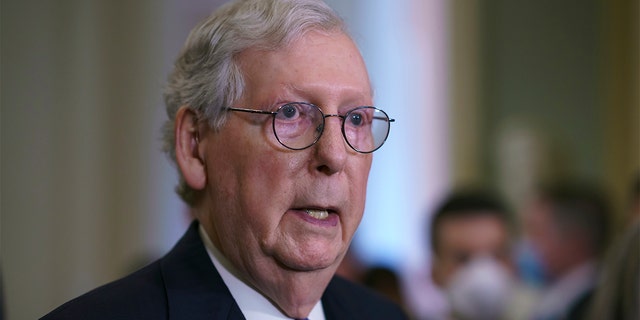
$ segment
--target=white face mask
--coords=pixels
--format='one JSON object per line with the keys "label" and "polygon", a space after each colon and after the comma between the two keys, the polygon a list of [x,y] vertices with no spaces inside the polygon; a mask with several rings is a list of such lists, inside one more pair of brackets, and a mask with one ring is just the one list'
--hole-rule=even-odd
{"label": "white face mask", "polygon": [[469,320],[500,319],[503,315],[507,305],[512,289],[512,277],[509,271],[499,263],[490,257],[480,257],[475,259],[454,274],[449,285],[446,289],[453,313],[461,319]]}

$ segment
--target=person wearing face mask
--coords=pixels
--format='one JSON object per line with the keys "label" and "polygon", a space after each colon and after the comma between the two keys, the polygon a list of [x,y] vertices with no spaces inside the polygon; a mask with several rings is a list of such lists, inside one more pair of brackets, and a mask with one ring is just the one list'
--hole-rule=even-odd
{"label": "person wearing face mask", "polygon": [[430,241],[432,256],[431,272],[433,281],[446,295],[450,310],[445,319],[483,320],[488,319],[511,319],[516,318],[509,307],[513,307],[513,299],[516,288],[511,258],[512,228],[512,219],[507,209],[497,197],[480,190],[462,190],[451,193],[437,208],[430,222]]}

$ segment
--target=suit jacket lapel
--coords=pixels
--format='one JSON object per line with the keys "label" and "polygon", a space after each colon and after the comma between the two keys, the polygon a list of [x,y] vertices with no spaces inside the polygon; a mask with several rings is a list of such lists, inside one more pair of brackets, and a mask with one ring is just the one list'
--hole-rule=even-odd
{"label": "suit jacket lapel", "polygon": [[161,265],[162,274],[168,301],[169,319],[209,320],[214,319],[245,319],[234,299],[211,261],[201,240],[198,231],[198,223],[194,221],[180,241],[176,245],[162,260]]}

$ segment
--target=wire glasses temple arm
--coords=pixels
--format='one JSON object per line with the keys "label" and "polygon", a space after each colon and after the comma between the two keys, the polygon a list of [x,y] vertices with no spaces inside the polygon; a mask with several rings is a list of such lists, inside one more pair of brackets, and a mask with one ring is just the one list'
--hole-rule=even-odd
{"label": "wire glasses temple arm", "polygon": [[385,120],[389,122],[395,122],[396,120],[391,118],[381,117],[374,117],[374,119],[379,120]]}
{"label": "wire glasses temple arm", "polygon": [[274,115],[278,113],[277,112],[262,110],[248,109],[242,108],[238,108],[230,107],[225,109],[227,109],[227,110],[243,112],[261,114],[270,114]]}

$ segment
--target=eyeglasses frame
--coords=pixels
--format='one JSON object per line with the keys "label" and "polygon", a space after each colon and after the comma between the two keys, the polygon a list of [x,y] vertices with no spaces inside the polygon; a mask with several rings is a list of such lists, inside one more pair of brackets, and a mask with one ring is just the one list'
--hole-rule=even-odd
{"label": "eyeglasses frame", "polygon": [[[320,107],[314,104],[305,102],[290,102],[281,106],[275,111],[271,111],[245,108],[231,107],[224,108],[229,111],[235,111],[248,113],[272,115],[272,128],[274,135],[280,144],[286,148],[292,150],[303,150],[311,147],[317,143],[324,133],[325,119],[329,117],[337,117],[342,120],[341,129],[342,134],[345,141],[353,150],[359,153],[366,154],[372,153],[382,147],[386,141],[390,132],[390,124],[396,120],[391,118],[390,118],[385,111],[372,106],[360,106],[347,111],[344,116],[337,114],[325,114]],[[281,109],[286,106],[293,104],[302,104],[311,106],[316,108],[322,116],[322,130],[312,143],[307,146],[300,148],[293,148],[286,145],[281,141],[276,132],[275,121],[276,116]],[[346,137],[345,128],[345,120],[348,115],[353,112],[360,109],[364,109],[369,108],[377,110],[381,112],[386,116],[388,129],[384,138],[378,147],[370,151],[363,151],[359,150],[352,145]],[[378,117],[373,118],[383,120],[385,119]]]}

